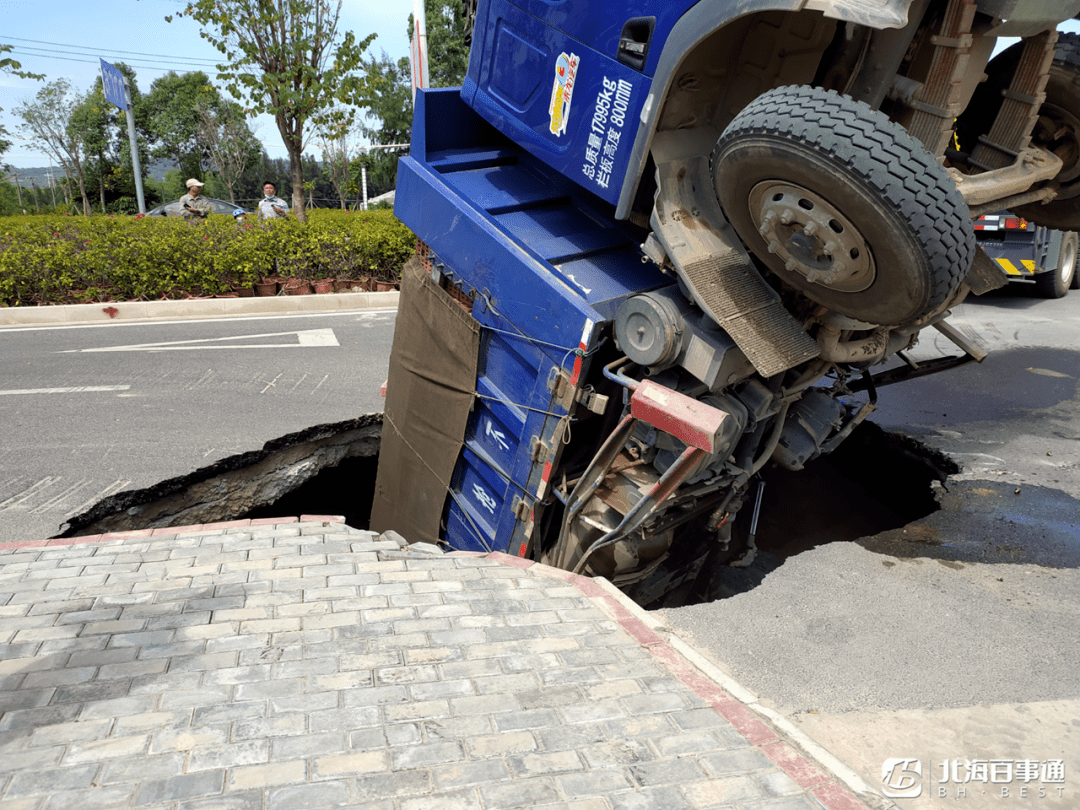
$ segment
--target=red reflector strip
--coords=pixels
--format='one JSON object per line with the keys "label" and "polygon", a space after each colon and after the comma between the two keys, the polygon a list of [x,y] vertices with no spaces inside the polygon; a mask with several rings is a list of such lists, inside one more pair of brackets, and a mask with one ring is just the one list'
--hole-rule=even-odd
{"label": "red reflector strip", "polygon": [[1005,228],[1009,230],[1025,230],[1027,227],[1027,223],[1024,219],[1018,218],[1006,218],[1004,224]]}

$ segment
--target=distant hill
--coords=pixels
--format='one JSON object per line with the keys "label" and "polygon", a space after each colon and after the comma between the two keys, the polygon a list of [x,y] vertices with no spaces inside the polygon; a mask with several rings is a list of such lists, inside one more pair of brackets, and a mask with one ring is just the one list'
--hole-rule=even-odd
{"label": "distant hill", "polygon": [[[63,177],[63,170],[57,166],[47,167],[17,168],[7,172],[7,178],[12,182],[16,182],[23,187],[30,188],[34,183],[40,188],[46,188],[49,184],[49,177],[50,171],[54,180]],[[157,181],[163,181],[166,172],[177,166],[167,161],[154,161],[148,167],[148,174]]]}

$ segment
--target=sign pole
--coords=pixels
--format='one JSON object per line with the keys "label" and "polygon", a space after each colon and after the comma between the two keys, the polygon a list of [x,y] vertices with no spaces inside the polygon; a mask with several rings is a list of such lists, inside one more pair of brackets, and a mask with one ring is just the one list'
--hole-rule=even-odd
{"label": "sign pole", "polygon": [[136,190],[138,209],[140,214],[145,214],[146,210],[138,146],[133,113],[133,105],[131,101],[130,86],[126,76],[124,80],[125,100],[125,110],[132,157],[132,161]]}
{"label": "sign pole", "polygon": [[414,0],[414,27],[411,46],[412,66],[413,100],[415,105],[416,88],[426,89],[430,86],[429,76],[425,4],[424,0]]}
{"label": "sign pole", "polygon": [[146,213],[137,141],[135,129],[129,82],[120,70],[103,59],[99,59],[102,79],[102,87],[106,100],[126,112],[128,133],[132,156],[132,162],[136,188],[138,206],[140,215]]}

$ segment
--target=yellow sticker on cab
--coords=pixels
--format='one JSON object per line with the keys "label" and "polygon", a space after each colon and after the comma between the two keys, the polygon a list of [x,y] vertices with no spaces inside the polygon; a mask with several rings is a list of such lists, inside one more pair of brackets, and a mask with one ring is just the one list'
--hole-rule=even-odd
{"label": "yellow sticker on cab", "polygon": [[579,56],[562,52],[557,59],[555,67],[555,75],[549,108],[550,122],[550,132],[558,137],[565,134],[570,111],[573,91],[576,80],[576,75],[579,65]]}

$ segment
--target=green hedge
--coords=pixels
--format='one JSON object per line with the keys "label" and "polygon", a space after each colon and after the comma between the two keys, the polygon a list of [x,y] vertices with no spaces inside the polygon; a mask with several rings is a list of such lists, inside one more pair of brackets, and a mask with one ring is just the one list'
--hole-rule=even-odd
{"label": "green hedge", "polygon": [[74,217],[63,215],[0,217],[0,305],[148,299],[217,294],[272,274],[305,279],[370,277],[396,281],[402,266],[415,249],[415,236],[388,211],[351,212],[321,209],[309,211],[307,224],[294,219],[237,223],[230,216],[214,215],[198,223],[176,218],[137,218],[125,216]]}

